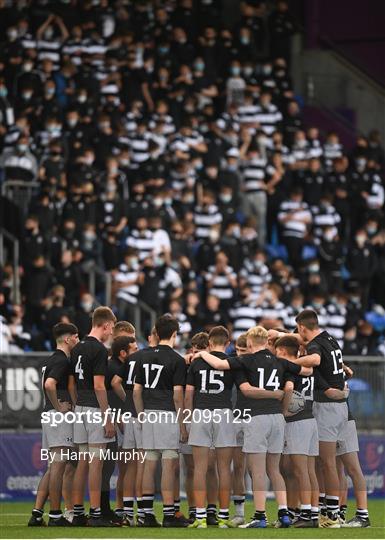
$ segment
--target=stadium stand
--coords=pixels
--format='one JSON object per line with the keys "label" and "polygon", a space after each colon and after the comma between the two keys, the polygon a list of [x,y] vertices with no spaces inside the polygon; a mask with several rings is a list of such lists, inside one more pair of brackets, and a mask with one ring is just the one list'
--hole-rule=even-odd
{"label": "stadium stand", "polygon": [[[50,330],[56,322],[75,322],[84,336],[89,329],[91,311],[105,299],[105,275],[109,275],[111,302],[119,317],[131,320],[140,304],[144,333],[150,330],[144,308],[157,313],[171,311],[181,323],[180,348],[186,346],[192,333],[225,323],[236,337],[254,323],[263,322],[267,327],[290,326],[304,306],[315,307],[325,327],[337,338],[347,354],[376,355],[385,352],[385,283],[384,150],[376,132],[359,136],[353,148],[345,148],[336,132],[326,132],[304,122],[299,97],[295,95],[290,75],[290,40],[297,27],[285,1],[273,3],[250,0],[237,3],[233,20],[220,0],[142,1],[121,0],[37,2],[2,2],[0,9],[0,138],[1,226],[7,233],[0,275],[1,352],[51,349]],[[21,243],[18,276],[13,273],[9,234]],[[15,291],[20,280],[21,296]]]}

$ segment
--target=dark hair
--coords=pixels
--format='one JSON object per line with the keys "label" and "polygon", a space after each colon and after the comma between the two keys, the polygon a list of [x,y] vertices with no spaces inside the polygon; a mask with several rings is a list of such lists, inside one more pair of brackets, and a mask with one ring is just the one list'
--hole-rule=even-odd
{"label": "dark hair", "polygon": [[125,336],[119,336],[113,340],[111,348],[112,354],[115,356],[119,356],[122,350],[127,351],[129,347],[130,344],[135,342],[135,340],[133,337]]}
{"label": "dark hair", "polygon": [[317,314],[314,310],[310,309],[305,309],[297,316],[295,320],[297,324],[301,324],[302,325],[306,328],[310,330],[314,330],[318,328],[319,326],[318,318]]}
{"label": "dark hair", "polygon": [[223,326],[216,326],[211,329],[209,333],[209,341],[213,343],[215,345],[220,345],[222,346],[226,344],[229,340],[229,333],[227,329]]}
{"label": "dark hair", "polygon": [[193,347],[199,350],[203,350],[207,348],[209,343],[209,337],[208,333],[204,332],[200,332],[198,333],[197,333],[192,337],[191,342],[192,347]]}
{"label": "dark hair", "polygon": [[78,334],[78,329],[74,324],[70,323],[57,323],[53,328],[53,336],[55,340],[56,341],[57,341],[62,337],[66,335],[73,335]]}
{"label": "dark hair", "polygon": [[100,306],[94,310],[92,317],[92,325],[93,327],[97,327],[101,326],[106,323],[111,322],[116,322],[116,318],[114,314],[110,308],[105,306]]}
{"label": "dark hair", "polygon": [[247,340],[246,333],[243,333],[237,338],[235,343],[236,347],[244,349],[248,348],[247,347]]}
{"label": "dark hair", "polygon": [[299,349],[299,345],[298,340],[294,337],[289,335],[281,337],[277,340],[275,344],[275,348],[283,348],[287,351],[289,355],[297,357]]}
{"label": "dark hair", "polygon": [[174,333],[179,331],[179,324],[176,318],[170,314],[161,315],[157,320],[155,324],[155,329],[158,336],[159,340],[167,340],[171,338]]}

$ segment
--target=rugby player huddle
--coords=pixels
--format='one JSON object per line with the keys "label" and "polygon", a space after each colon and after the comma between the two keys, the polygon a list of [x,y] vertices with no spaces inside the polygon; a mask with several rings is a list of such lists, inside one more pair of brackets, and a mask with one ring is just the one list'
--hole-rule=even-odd
{"label": "rugby player huddle", "polygon": [[[157,466],[161,462],[161,494],[163,505],[163,527],[205,528],[210,525],[226,528],[265,528],[268,524],[266,513],[266,474],[275,494],[279,512],[274,527],[370,527],[365,480],[359,464],[357,431],[347,405],[348,388],[345,381],[352,373],[344,363],[337,340],[318,326],[317,314],[307,308],[296,317],[297,329],[295,333],[256,326],[237,339],[234,357],[226,354],[230,344],[228,330],[221,326],[213,327],[209,334],[199,333],[192,338],[192,348],[184,358],[173,349],[179,328],[177,320],[168,314],[159,317],[152,331],[147,348],[137,350],[134,327],[128,322],[117,322],[109,307],[99,307],[94,311],[91,333],[79,342],[75,325],[58,323],[53,330],[58,347],[43,367],[43,385],[46,401],[44,414],[100,412],[106,421],[93,422],[84,413],[81,422],[71,423],[65,420],[56,427],[43,422],[43,446],[54,452],[47,471],[40,483],[29,526],[43,526],[43,507],[49,497],[49,526],[129,526],[160,527],[153,509]],[[103,458],[106,448],[119,448],[133,459],[119,460],[115,511],[110,508],[110,480],[117,461]],[[345,520],[347,491],[346,473],[352,478],[357,505],[356,516],[349,521]],[[189,508],[188,518],[180,512],[180,456],[185,464],[185,487]],[[255,514],[245,517],[245,471],[250,474]],[[128,413],[125,422],[115,423],[111,411],[119,409]],[[78,458],[69,462],[62,451],[75,446]],[[90,509],[87,517],[84,506],[87,477]],[[230,516],[231,498],[234,504],[234,515]],[[61,511],[62,496],[67,510]],[[112,340],[110,357],[106,347]]]}

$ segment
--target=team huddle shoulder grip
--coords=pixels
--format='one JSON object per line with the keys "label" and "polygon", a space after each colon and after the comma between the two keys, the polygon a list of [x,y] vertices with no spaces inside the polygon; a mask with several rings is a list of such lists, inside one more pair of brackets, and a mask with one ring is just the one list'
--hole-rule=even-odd
{"label": "team huddle shoulder grip", "polygon": [[[93,311],[91,332],[79,342],[77,326],[60,322],[53,327],[56,349],[42,367],[42,384],[45,402],[41,418],[43,442],[40,456],[49,464],[39,486],[29,526],[44,525],[43,504],[49,499],[49,526],[80,527],[165,527],[206,529],[209,525],[221,528],[311,528],[370,527],[366,488],[358,459],[358,439],[355,423],[348,406],[350,368],[345,365],[339,344],[329,333],[320,328],[316,311],[307,308],[297,315],[295,332],[252,326],[232,344],[225,326],[213,326],[209,333],[199,332],[193,336],[190,348],[183,357],[175,349],[179,328],[178,320],[169,313],[158,318],[144,347],[138,348],[133,324],[123,321],[117,322],[111,308],[102,306]],[[351,472],[357,505],[355,518],[346,520],[346,493],[341,487],[341,465]],[[160,463],[163,518],[158,522],[154,509],[157,471]],[[276,517],[266,515],[266,474],[274,493],[278,509]],[[180,469],[183,465],[188,516],[180,511]],[[246,474],[250,480],[254,510],[250,516],[245,514]],[[111,506],[110,481],[116,465],[118,472],[114,511]],[[85,508],[85,488],[88,481],[89,511]],[[64,496],[66,509],[62,511],[63,482],[67,485]]]}

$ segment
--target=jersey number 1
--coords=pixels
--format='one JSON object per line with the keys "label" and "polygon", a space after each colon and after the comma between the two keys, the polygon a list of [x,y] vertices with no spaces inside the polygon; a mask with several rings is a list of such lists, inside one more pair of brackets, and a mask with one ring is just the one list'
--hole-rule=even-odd
{"label": "jersey number 1", "polygon": [[343,372],[343,360],[342,353],[340,349],[336,349],[336,350],[331,351],[331,353],[333,360],[333,367],[334,365],[333,375],[342,374]]}
{"label": "jersey number 1", "polygon": [[[143,366],[145,373],[145,388],[149,388],[152,389],[156,388],[158,382],[162,371],[164,366],[163,365],[153,364],[144,364]],[[156,371],[156,374],[154,379],[151,384],[150,382],[150,371]]]}

